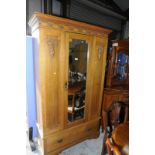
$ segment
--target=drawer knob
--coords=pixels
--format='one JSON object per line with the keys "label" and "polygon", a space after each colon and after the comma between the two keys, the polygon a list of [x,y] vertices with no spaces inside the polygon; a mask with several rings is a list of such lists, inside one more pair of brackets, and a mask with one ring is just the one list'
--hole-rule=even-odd
{"label": "drawer knob", "polygon": [[56,142],[60,143],[63,142],[63,139],[60,139]]}

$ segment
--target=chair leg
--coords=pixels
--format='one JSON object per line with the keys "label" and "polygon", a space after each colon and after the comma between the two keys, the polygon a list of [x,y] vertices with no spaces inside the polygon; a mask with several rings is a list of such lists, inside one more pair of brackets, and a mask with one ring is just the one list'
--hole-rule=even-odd
{"label": "chair leg", "polygon": [[102,151],[101,155],[105,155],[106,153],[106,142],[107,136],[107,132],[108,131],[104,130],[104,136],[103,140]]}
{"label": "chair leg", "polygon": [[109,145],[107,143],[107,147],[108,155],[112,155],[111,149]]}

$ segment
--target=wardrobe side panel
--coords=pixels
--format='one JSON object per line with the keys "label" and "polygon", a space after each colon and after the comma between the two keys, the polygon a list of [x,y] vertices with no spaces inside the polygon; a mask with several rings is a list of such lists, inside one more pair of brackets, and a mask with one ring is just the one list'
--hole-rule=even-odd
{"label": "wardrobe side panel", "polygon": [[93,55],[93,59],[92,64],[93,62],[93,69],[92,67],[93,73],[93,77],[92,94],[91,106],[90,113],[90,118],[93,119],[99,117],[100,117],[100,113],[102,100],[102,97],[104,85],[105,69],[106,64],[107,46],[107,38],[101,37],[94,37]]}

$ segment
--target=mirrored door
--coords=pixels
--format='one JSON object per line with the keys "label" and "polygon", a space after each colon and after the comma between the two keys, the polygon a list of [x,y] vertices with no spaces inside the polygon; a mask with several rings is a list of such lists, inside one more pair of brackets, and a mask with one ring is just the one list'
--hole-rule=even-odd
{"label": "mirrored door", "polygon": [[81,120],[85,118],[86,99],[86,90],[87,74],[88,48],[88,44],[86,40],[84,39],[79,39],[81,38],[76,39],[72,38],[73,39],[69,39],[69,51],[68,58],[68,81],[66,84],[68,88],[68,98],[67,117],[68,121],[66,122],[75,122],[79,120]]}

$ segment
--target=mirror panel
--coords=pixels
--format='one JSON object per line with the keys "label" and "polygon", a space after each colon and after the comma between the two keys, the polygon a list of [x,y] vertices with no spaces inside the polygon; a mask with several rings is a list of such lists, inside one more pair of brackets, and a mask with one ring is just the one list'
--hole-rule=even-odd
{"label": "mirror panel", "polygon": [[71,122],[81,119],[83,119],[85,114],[85,103],[86,89],[86,85],[87,67],[87,57],[88,45],[86,41],[85,40],[73,39],[69,42],[69,63],[68,82],[68,121]]}

